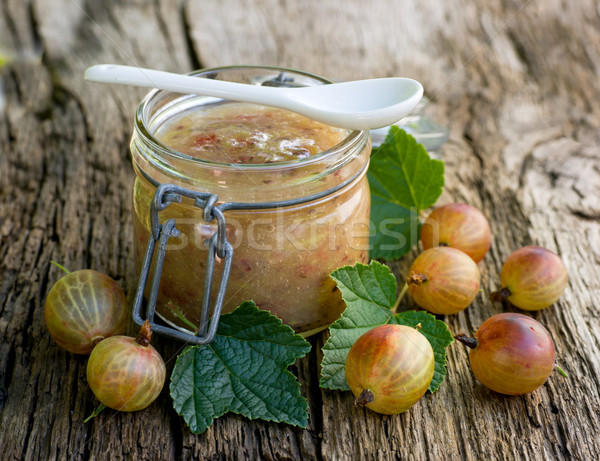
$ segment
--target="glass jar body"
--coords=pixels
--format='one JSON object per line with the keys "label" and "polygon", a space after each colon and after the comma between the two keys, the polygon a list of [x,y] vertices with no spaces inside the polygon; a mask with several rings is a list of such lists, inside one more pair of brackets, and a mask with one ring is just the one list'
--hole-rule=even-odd
{"label": "glass jar body", "polygon": [[[158,183],[173,183],[197,191],[217,194],[220,202],[262,203],[301,199],[318,193],[321,198],[280,208],[247,210],[229,210],[225,212],[227,237],[234,249],[233,263],[222,312],[229,312],[246,300],[253,300],[261,308],[268,310],[300,333],[308,334],[321,330],[337,319],[345,307],[340,295],[329,274],[338,267],[368,260],[370,194],[365,172],[370,152],[370,137],[366,132],[349,132],[344,140],[334,148],[315,156],[297,161],[255,165],[236,165],[201,161],[172,152],[154,138],[153,134],[170,116],[163,114],[179,106],[181,110],[202,110],[202,104],[215,104],[213,100],[191,99],[187,96],[155,91],[140,104],[131,148],[137,177],[134,184],[134,246],[136,266],[139,273],[150,234],[150,205]],[[160,213],[161,223],[173,217],[181,236],[169,239],[157,300],[157,314],[176,326],[184,326],[173,313],[177,310],[193,323],[198,323],[203,291],[207,253],[206,240],[216,232],[216,224],[204,222],[202,210],[194,206],[191,200],[184,199],[181,203],[174,203]],[[323,84],[326,80],[286,69],[252,68],[213,69],[200,75],[250,82],[281,77],[281,73],[301,84]],[[217,257],[212,294],[220,282],[221,261]]]}

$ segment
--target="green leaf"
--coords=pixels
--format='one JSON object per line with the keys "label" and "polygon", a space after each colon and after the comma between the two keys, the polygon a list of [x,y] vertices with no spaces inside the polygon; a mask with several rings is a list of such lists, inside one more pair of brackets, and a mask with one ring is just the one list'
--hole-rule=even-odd
{"label": "green leaf", "polygon": [[379,325],[391,323],[412,326],[421,325],[420,331],[430,342],[434,351],[435,363],[434,376],[429,387],[430,392],[436,392],[446,375],[446,347],[454,341],[445,323],[424,311],[407,311],[394,314],[391,309],[395,302],[397,284],[394,276],[390,272],[388,267],[373,260],[368,266],[359,263],[352,267],[348,266],[335,271],[330,275],[337,283],[347,306],[340,319],[331,325],[329,338],[323,347],[320,386],[324,388],[345,390],[349,389],[345,379],[345,363],[348,352],[356,340],[367,331]]}
{"label": "green leaf", "polygon": [[355,305],[362,308],[372,304],[388,309],[394,305],[397,287],[395,277],[390,272],[389,267],[376,261],[372,261],[369,265],[359,263],[354,266],[346,266],[332,272],[331,276],[337,284],[347,305]]}
{"label": "green leaf", "polygon": [[375,259],[394,260],[398,259],[410,251],[418,242],[421,224],[417,213],[373,194],[371,200],[371,220],[372,226],[370,237],[370,257]]}
{"label": "green leaf", "polygon": [[280,320],[266,311],[259,310],[252,301],[246,301],[231,313],[222,315],[215,339],[208,345],[187,347],[177,359],[171,378],[170,390],[175,409],[184,419],[194,434],[202,433],[211,425],[214,419],[230,411],[254,419],[258,418],[269,421],[284,422],[306,428],[308,417],[308,404],[301,395],[298,381],[287,368],[297,360],[307,354],[310,349],[309,343]]}
{"label": "green leaf", "polygon": [[425,148],[410,135],[396,126],[392,126],[389,131],[384,142],[371,156],[368,174],[372,195],[380,197],[388,201],[412,210],[418,213],[434,204],[441,194],[444,183],[444,162],[430,158]]}

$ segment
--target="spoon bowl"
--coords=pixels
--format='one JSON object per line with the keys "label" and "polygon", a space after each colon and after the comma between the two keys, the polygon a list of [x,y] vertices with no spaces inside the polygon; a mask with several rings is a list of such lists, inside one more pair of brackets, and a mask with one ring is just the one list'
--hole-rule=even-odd
{"label": "spoon bowl", "polygon": [[253,103],[286,109],[306,116],[320,122],[336,127],[350,129],[368,130],[391,125],[410,113],[422,97],[423,89],[420,83],[412,79],[396,77],[371,79],[294,88],[254,85],[203,78],[129,66],[104,64],[90,67],[85,71],[85,78],[91,81],[139,86],[216,97],[236,101]]}

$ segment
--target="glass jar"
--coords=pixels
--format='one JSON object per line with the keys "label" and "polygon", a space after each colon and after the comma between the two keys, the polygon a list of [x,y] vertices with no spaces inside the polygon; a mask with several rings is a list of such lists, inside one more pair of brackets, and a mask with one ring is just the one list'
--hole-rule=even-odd
{"label": "glass jar", "polygon": [[[150,234],[150,205],[157,187],[168,182],[188,189],[218,195],[219,202],[265,203],[293,200],[301,203],[277,208],[225,211],[226,236],[235,251],[222,312],[231,311],[245,300],[253,300],[259,308],[268,310],[300,333],[309,335],[325,328],[339,317],[344,308],[343,300],[329,274],[341,266],[368,261],[370,197],[366,174],[371,147],[368,131],[347,131],[334,147],[309,157],[271,163],[245,164],[208,161],[173,150],[157,139],[157,132],[176,117],[230,102],[208,97],[153,90],[141,103],[137,110],[131,149],[136,176],[133,193],[135,265],[139,273]],[[203,210],[196,207],[191,199],[184,198],[181,203],[173,203],[160,214],[161,223],[173,217],[181,235],[168,241],[155,312],[166,322],[179,328],[184,327],[180,317],[172,314],[177,311],[193,323],[198,324],[204,284],[207,253],[206,241],[215,233],[216,224],[203,221]],[[323,78],[295,70],[270,67],[239,66],[204,70],[192,74],[200,78],[213,78],[252,84],[305,86],[331,83]],[[221,260],[216,256],[214,286],[218,286]],[[305,201],[313,195],[320,195],[318,199]]]}

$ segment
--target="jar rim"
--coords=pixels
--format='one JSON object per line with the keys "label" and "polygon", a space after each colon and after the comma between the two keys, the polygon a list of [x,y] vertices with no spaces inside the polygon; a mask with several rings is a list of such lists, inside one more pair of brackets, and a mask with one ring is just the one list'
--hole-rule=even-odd
{"label": "jar rim", "polygon": [[[304,167],[336,155],[369,136],[369,130],[351,130],[340,142],[326,150],[304,158],[268,163],[244,164],[214,161],[192,156],[171,148],[157,139],[149,125],[148,112],[153,99],[169,94],[177,94],[179,93],[157,89],[153,89],[145,96],[137,107],[135,119],[135,129],[149,148],[160,155],[189,162],[194,165],[217,168],[224,170],[233,169],[240,171],[272,171],[296,167]],[[277,66],[247,65],[233,65],[195,70],[186,75],[201,77],[212,73],[233,70],[258,70],[286,72],[305,77],[327,84],[333,83],[333,81],[312,73],[290,68]],[[182,97],[175,100],[181,102],[182,98],[196,98],[198,95],[182,95]],[[214,98],[214,102],[227,101],[219,98]]]}

